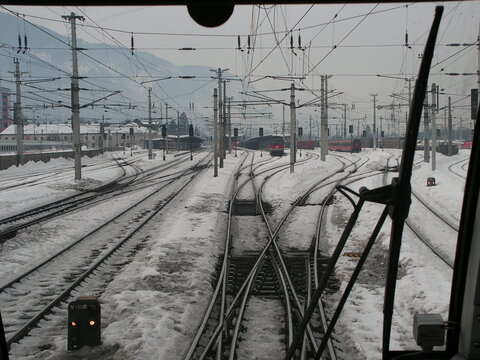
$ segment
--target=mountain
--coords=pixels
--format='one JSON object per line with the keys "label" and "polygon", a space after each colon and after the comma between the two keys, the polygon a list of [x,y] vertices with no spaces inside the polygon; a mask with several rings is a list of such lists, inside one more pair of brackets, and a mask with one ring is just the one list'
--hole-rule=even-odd
{"label": "mountain", "polygon": [[[80,105],[86,105],[117,91],[122,93],[98,102],[81,110],[81,118],[86,121],[98,121],[103,119],[114,122],[148,118],[148,91],[138,83],[153,79],[165,79],[150,83],[144,85],[152,88],[153,118],[165,117],[165,101],[170,106],[168,116],[176,119],[177,111],[186,113],[189,118],[199,119],[196,125],[205,126],[205,121],[200,118],[213,116],[213,89],[219,84],[211,77],[216,76],[209,67],[196,65],[180,66],[147,52],[135,50],[133,56],[129,48],[107,46],[102,43],[88,42],[78,39],[77,47],[86,49],[78,52],[78,70],[80,79]],[[41,26],[35,26],[11,14],[0,12],[0,75],[3,80],[1,85],[14,91],[15,87],[13,74],[8,73],[15,70],[13,59],[18,58],[20,65],[20,71],[29,73],[22,75],[22,84],[31,86],[22,86],[22,99],[23,113],[27,121],[44,122],[64,122],[71,117],[70,108],[57,106],[70,105],[70,78],[72,70],[72,56],[68,37]],[[227,84],[229,94],[237,95],[241,88],[240,81],[232,81]],[[18,39],[19,33],[24,47],[24,35],[27,34],[27,50],[18,52]],[[31,83],[34,79],[61,78],[54,81]],[[181,76],[196,76],[190,80],[177,78]],[[82,25],[78,21],[77,28],[79,33]],[[103,39],[102,34],[97,34],[99,39]],[[190,107],[194,103],[194,112]],[[87,31],[94,33],[93,29]]]}

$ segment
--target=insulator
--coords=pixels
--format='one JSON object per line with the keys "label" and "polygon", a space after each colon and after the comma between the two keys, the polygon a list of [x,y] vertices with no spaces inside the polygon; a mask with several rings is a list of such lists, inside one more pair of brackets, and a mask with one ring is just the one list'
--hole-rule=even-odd
{"label": "insulator", "polygon": [[299,33],[298,38],[298,48],[301,49],[301,36]]}
{"label": "insulator", "polygon": [[134,44],[133,31],[131,34],[131,52],[133,56],[134,53]]}
{"label": "insulator", "polygon": [[250,35],[248,35],[248,37],[247,41],[248,45],[247,47],[250,51],[251,48],[250,43],[251,45],[250,39]]}
{"label": "insulator", "polygon": [[19,46],[18,44],[18,49],[17,53],[19,53],[21,50],[22,46],[22,42],[20,34],[18,34],[18,42]]}
{"label": "insulator", "polygon": [[293,35],[291,35],[290,40],[290,49],[293,49]]}
{"label": "insulator", "polygon": [[240,50],[241,48],[241,42],[239,34],[237,38],[238,48],[236,49]]}
{"label": "insulator", "polygon": [[408,33],[405,33],[405,46],[408,46],[409,42],[408,41]]}

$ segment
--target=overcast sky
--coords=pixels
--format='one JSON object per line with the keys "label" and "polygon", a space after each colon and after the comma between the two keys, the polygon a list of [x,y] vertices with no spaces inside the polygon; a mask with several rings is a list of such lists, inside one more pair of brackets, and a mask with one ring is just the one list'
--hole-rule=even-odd
{"label": "overcast sky", "polygon": [[[237,6],[230,20],[224,25],[214,29],[202,28],[191,19],[185,7],[48,7],[29,7],[7,6],[10,10],[61,21],[61,15],[73,12],[86,17],[85,25],[97,24],[102,27],[121,30],[127,33],[111,31],[101,34],[90,27],[78,26],[78,37],[87,41],[113,43],[111,36],[130,48],[130,32],[134,34],[135,48],[150,52],[177,65],[202,65],[214,67],[229,68],[230,72],[245,80],[246,87],[251,80],[258,90],[288,88],[291,82],[260,78],[273,75],[305,77],[302,82],[297,79],[297,86],[315,90],[320,88],[320,75],[333,75],[328,85],[335,96],[330,102],[348,105],[348,119],[362,118],[364,114],[371,118],[373,111],[372,94],[377,93],[377,104],[385,105],[393,101],[391,94],[408,95],[406,81],[376,77],[377,73],[402,78],[412,78],[417,72],[426,39],[433,17],[435,4],[411,4],[318,5],[286,6]],[[474,43],[479,35],[480,2],[444,2],[445,9],[430,80],[438,84],[456,101],[469,94],[471,88],[477,87],[477,76],[449,76],[444,73],[477,73],[478,51],[476,46],[464,47],[446,46],[452,43]],[[65,35],[69,34],[69,28],[65,23],[29,18],[29,20]],[[306,121],[310,116],[319,117],[312,107],[299,109],[299,121]],[[299,34],[303,49],[290,50],[289,30],[293,30],[294,46],[298,47]],[[314,95],[306,91],[297,93],[301,104],[310,100]],[[288,92],[268,93],[275,98],[289,101]],[[469,109],[457,109],[457,117],[469,118]],[[376,115],[390,118],[391,110],[379,110]],[[341,111],[331,109],[331,117],[341,117]],[[281,106],[274,106],[275,117],[281,116]],[[246,47],[249,33],[253,50],[248,51]],[[242,51],[236,50],[238,34],[241,40]],[[196,51],[178,51],[184,47],[195,47]],[[404,118],[403,110],[396,113],[395,117]],[[404,46],[407,32],[409,47]],[[272,52],[277,40],[281,45]],[[456,104],[468,105],[467,99]],[[187,34],[198,34],[214,36],[192,36]],[[162,34],[140,34],[144,32]],[[397,99],[396,103],[406,103]]]}

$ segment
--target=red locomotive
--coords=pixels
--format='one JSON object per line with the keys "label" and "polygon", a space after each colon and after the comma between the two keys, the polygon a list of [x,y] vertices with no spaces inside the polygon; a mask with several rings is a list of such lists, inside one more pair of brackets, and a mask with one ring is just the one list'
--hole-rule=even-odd
{"label": "red locomotive", "polygon": [[272,156],[283,156],[284,154],[284,147],[285,147],[283,139],[278,137],[272,137],[269,147],[271,157]]}

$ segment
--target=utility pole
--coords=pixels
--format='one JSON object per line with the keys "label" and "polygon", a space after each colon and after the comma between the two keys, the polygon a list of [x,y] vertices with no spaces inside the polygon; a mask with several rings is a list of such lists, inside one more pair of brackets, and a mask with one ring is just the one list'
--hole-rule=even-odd
{"label": "utility pole", "polygon": [[332,76],[324,75],[325,80],[324,103],[324,115],[325,121],[324,119],[325,129],[325,140],[326,138],[325,145],[325,156],[328,155],[328,145],[329,131],[328,110],[328,78]]}
{"label": "utility pole", "polygon": [[451,103],[451,98],[449,95],[448,102],[448,148],[447,152],[448,156],[451,156],[452,154],[452,122]]}
{"label": "utility pole", "polygon": [[180,119],[179,112],[177,109],[177,147],[176,145],[177,153],[180,149]]}
{"label": "utility pole", "polygon": [[430,162],[430,157],[429,134],[429,113],[428,98],[429,97],[425,96],[424,101],[424,162]]}
{"label": "utility pole", "polygon": [[24,150],[23,142],[24,132],[24,125],[22,113],[21,100],[21,84],[20,75],[27,72],[20,72],[20,67],[18,59],[15,59],[14,61],[16,68],[14,73],[16,80],[16,100],[14,104],[14,122],[16,125],[16,133],[17,155],[17,166],[24,164],[24,158],[23,154]]}
{"label": "utility pole", "polygon": [[151,88],[148,88],[148,121],[149,127],[148,134],[149,132],[148,152],[148,159],[153,159],[153,150],[152,131],[152,115],[151,96]]}
{"label": "utility pole", "polygon": [[310,115],[309,120],[309,140],[312,140],[312,115]]}
{"label": "utility pole", "polygon": [[84,16],[77,16],[72,11],[69,16],[62,16],[62,18],[70,21],[72,37],[72,63],[73,71],[71,79],[71,92],[72,94],[71,99],[73,143],[75,162],[75,179],[77,180],[81,179],[81,154],[80,131],[80,116],[79,93],[79,84],[77,52],[76,31],[76,19],[84,20]]}
{"label": "utility pole", "polygon": [[282,105],[282,137],[284,144],[285,142],[285,105]]}
{"label": "utility pole", "polygon": [[226,86],[226,80],[224,80],[223,83],[224,88],[223,95],[223,107],[222,111],[223,117],[222,130],[223,134],[222,143],[222,152],[221,156],[222,156],[224,160],[226,157],[226,148],[227,144],[226,140],[227,128],[227,113],[226,109],[227,107]]}
{"label": "utility pole", "polygon": [[373,97],[373,150],[376,150],[377,145],[377,141],[376,124],[376,96],[379,94],[371,94]]}
{"label": "utility pole", "polygon": [[231,98],[232,100],[231,96],[228,100],[228,132],[229,136],[228,140],[229,154],[233,153],[232,152],[232,148],[231,133]]}
{"label": "utility pole", "polygon": [[344,108],[344,125],[343,138],[346,139],[347,139],[347,123],[346,108],[347,104],[343,104]]}
{"label": "utility pole", "polygon": [[214,137],[213,141],[214,155],[214,177],[218,177],[218,163],[217,144],[217,128],[218,114],[217,103],[218,101],[217,90],[215,87],[214,92]]}
{"label": "utility pole", "polygon": [[436,139],[437,135],[436,130],[436,113],[437,109],[436,98],[436,85],[434,82],[432,85],[432,104],[431,109],[432,109],[431,113],[432,129],[432,171],[436,170]]}
{"label": "utility pole", "polygon": [[165,103],[165,122],[165,126],[167,133],[164,146],[165,146],[166,150],[166,154],[168,154],[168,120],[168,107],[169,109],[168,103]]}
{"label": "utility pole", "polygon": [[217,76],[218,78],[218,118],[220,131],[219,132],[219,150],[220,162],[219,167],[223,169],[223,135],[224,137],[222,124],[223,122],[223,107],[222,86],[222,72],[221,68],[218,68]]}
{"label": "utility pole", "polygon": [[325,109],[326,107],[326,90],[325,88],[326,76],[322,75],[321,78],[321,160],[326,162],[326,157],[328,146],[328,139]]}
{"label": "utility pole", "polygon": [[443,135],[443,143],[444,145],[447,144],[447,106],[444,106],[444,118]]}
{"label": "utility pole", "polygon": [[100,125],[100,139],[99,143],[101,152],[102,154],[104,153],[104,149],[105,145],[104,144],[104,133],[105,135],[104,126],[104,116],[102,113],[102,123]]}
{"label": "utility pole", "polygon": [[296,144],[295,139],[296,133],[295,128],[296,130],[295,107],[295,86],[293,82],[291,85],[291,90],[290,113],[290,173],[294,172],[295,157],[296,149]]}

